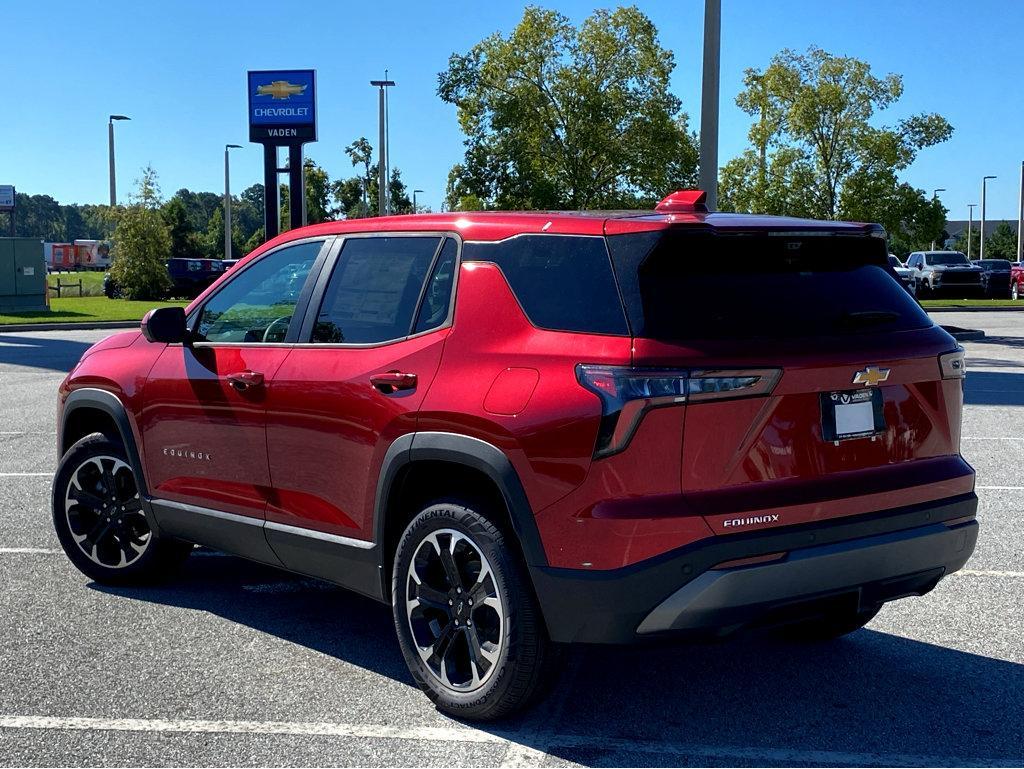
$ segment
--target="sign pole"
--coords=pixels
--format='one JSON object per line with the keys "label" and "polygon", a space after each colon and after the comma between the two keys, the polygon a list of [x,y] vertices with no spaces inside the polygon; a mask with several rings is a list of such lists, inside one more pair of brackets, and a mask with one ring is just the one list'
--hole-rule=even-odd
{"label": "sign pole", "polygon": [[304,181],[302,144],[292,144],[288,146],[289,154],[289,184],[290,206],[290,227],[294,229],[306,225],[305,187]]}
{"label": "sign pole", "polygon": [[280,212],[278,192],[277,149],[276,145],[264,144],[264,194],[265,242],[279,235],[280,217]]}

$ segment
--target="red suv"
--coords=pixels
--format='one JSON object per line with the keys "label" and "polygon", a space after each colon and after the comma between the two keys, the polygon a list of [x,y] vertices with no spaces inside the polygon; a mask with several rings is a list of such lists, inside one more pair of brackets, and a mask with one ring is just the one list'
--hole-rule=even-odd
{"label": "red suv", "polygon": [[904,291],[889,268],[884,231],[873,225],[706,213],[700,192],[669,195],[652,213],[449,213],[333,222],[290,231],[254,251],[188,307],[153,310],[137,332],[114,335],[90,349],[60,387],[59,464],[53,491],[54,524],[70,560],[97,582],[127,584],[161,577],[198,544],[333,582],[391,605],[400,644],[416,683],[446,712],[477,719],[498,718],[525,704],[553,678],[561,643],[620,643],[674,636],[720,636],[751,626],[784,626],[794,638],[829,639],[863,626],[886,601],[927,592],[970,557],[977,539],[975,473],[959,454],[964,352]]}

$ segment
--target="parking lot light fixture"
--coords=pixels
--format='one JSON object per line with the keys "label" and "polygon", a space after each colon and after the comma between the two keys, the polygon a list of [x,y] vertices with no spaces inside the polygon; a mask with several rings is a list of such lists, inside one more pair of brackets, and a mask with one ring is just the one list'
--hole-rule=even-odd
{"label": "parking lot light fixture", "polygon": [[421,189],[415,189],[411,192],[413,192],[413,212],[414,214],[418,213],[417,197],[417,193],[425,192]]}
{"label": "parking lot light fixture", "polygon": [[971,258],[972,244],[973,214],[973,210],[979,204],[968,204],[969,216],[967,230],[967,255],[969,259]]}
{"label": "parking lot light fixture", "polygon": [[226,144],[224,152],[225,187],[224,196],[224,259],[231,259],[233,255],[231,234],[232,230],[229,155],[229,149],[242,148],[241,145],[233,144]]}
{"label": "parking lot light fixture", "polygon": [[116,206],[116,188],[115,165],[114,134],[114,121],[129,120],[132,118],[122,115],[110,115],[108,121],[108,142],[109,164],[109,175],[110,207]]}

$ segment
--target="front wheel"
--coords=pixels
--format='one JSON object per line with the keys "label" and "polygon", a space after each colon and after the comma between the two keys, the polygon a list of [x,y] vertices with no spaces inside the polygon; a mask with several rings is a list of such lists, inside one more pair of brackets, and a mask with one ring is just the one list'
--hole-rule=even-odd
{"label": "front wheel", "polygon": [[100,583],[116,585],[140,584],[155,581],[169,574],[192,551],[192,545],[160,536],[150,517],[144,510],[133,470],[122,446],[97,433],[82,438],[61,459],[54,480],[52,502],[53,523],[62,548],[75,566],[88,577]]}
{"label": "front wheel", "polygon": [[415,681],[442,712],[462,718],[477,720],[496,720],[523,708],[541,693],[554,676],[558,652],[548,638],[539,609],[517,555],[509,549],[504,532],[474,507],[454,501],[431,505],[418,514],[407,527],[399,543],[393,568],[392,599],[394,622],[403,654]]}

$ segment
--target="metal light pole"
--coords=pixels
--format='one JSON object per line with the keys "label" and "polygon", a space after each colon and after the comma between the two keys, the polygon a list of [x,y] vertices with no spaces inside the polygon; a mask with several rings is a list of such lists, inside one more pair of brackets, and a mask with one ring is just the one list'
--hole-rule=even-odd
{"label": "metal light pole", "polygon": [[973,221],[973,210],[978,204],[968,204],[969,211],[969,215],[967,233],[967,255],[970,260],[971,257],[971,253]]}
{"label": "metal light pole", "polygon": [[699,176],[701,189],[706,192],[706,204],[709,212],[717,209],[718,171],[718,131],[719,107],[721,0],[705,0],[704,17],[704,41],[703,54]]}
{"label": "metal light pole", "polygon": [[231,259],[233,254],[232,245],[232,226],[231,203],[229,157],[229,150],[235,148],[242,148],[241,145],[231,144],[226,144],[224,152],[224,166],[225,180],[224,203],[224,224],[225,228],[224,237],[224,259]]}
{"label": "metal light pole", "polygon": [[[933,196],[932,200],[935,200],[938,192],[947,190],[944,188],[937,188],[933,190]],[[933,239],[931,243],[931,250],[935,250],[935,240]]]}
{"label": "metal light pole", "polygon": [[421,189],[413,189],[413,212],[414,214],[418,213],[417,199],[416,197],[417,193],[425,192]]}
{"label": "metal light pole", "polygon": [[1018,225],[1017,236],[1018,234],[1017,255],[1017,261],[1022,262],[1022,244],[1024,244],[1024,214],[1024,160],[1021,163],[1021,174],[1019,200]]}
{"label": "metal light pole", "polygon": [[387,182],[386,178],[387,144],[387,136],[385,110],[386,88],[397,85],[394,81],[386,79],[384,80],[371,80],[369,85],[379,87],[379,129],[378,178],[379,182],[378,199],[378,216],[383,216],[387,214]]}
{"label": "metal light pole", "polygon": [[979,249],[979,260],[984,258],[985,234],[986,208],[986,192],[987,180],[998,178],[993,175],[983,176],[982,183],[980,231],[979,238],[980,242]]}
{"label": "metal light pole", "polygon": [[115,164],[114,135],[114,129],[113,122],[120,120],[130,120],[129,117],[121,115],[110,115],[108,121],[108,135],[109,169],[110,205],[112,207],[116,206],[116,187]]}

